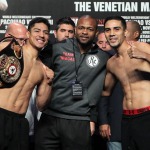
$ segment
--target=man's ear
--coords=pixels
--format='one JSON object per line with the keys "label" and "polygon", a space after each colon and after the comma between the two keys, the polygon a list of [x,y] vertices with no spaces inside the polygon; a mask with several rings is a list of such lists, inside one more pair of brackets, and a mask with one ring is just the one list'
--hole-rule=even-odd
{"label": "man's ear", "polygon": [[28,30],[26,33],[27,38],[29,38],[30,32]]}
{"label": "man's ear", "polygon": [[134,34],[135,40],[138,36],[139,38],[139,32],[137,31],[135,31]]}
{"label": "man's ear", "polygon": [[5,36],[6,37],[10,36],[6,31]]}
{"label": "man's ear", "polygon": [[129,31],[125,30],[124,34],[125,38],[126,36],[128,32]]}

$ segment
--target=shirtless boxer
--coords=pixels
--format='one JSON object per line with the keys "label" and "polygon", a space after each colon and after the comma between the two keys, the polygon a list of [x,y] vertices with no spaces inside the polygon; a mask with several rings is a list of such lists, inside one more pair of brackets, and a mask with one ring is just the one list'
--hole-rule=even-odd
{"label": "shirtless boxer", "polygon": [[[15,39],[8,38],[0,42],[0,121],[1,119],[0,126],[1,130],[0,131],[0,150],[28,150],[28,135],[29,129],[28,121],[24,118],[32,92],[35,86],[38,85],[37,92],[37,105],[41,110],[45,105],[48,99],[50,94],[51,88],[50,84],[53,77],[53,71],[48,72],[38,57],[40,50],[47,44],[49,37],[50,25],[47,19],[39,17],[31,20],[29,24],[28,29],[27,35],[28,39],[22,48],[18,44]],[[14,56],[10,55],[14,54]]]}
{"label": "shirtless boxer", "polygon": [[120,80],[124,93],[123,103],[123,107],[124,111],[123,110],[122,132],[122,144],[123,150],[131,149],[134,150],[147,150],[150,146],[150,133],[149,135],[150,129],[150,46],[145,43],[135,42],[134,45],[129,45],[125,38],[126,26],[126,22],[122,17],[116,16],[106,18],[104,25],[106,38],[111,46],[116,50],[116,54],[108,60],[107,67],[107,73],[105,81],[105,84],[102,96],[105,98],[110,95],[116,79]]}

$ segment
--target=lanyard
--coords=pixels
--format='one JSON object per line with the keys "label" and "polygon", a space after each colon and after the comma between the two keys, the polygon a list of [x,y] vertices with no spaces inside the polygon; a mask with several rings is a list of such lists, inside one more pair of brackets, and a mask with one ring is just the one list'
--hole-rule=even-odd
{"label": "lanyard", "polygon": [[80,62],[77,68],[76,58],[75,51],[74,46],[75,48],[74,41],[73,39],[73,50],[75,61],[75,72],[76,76],[75,74],[76,81],[78,81],[77,77],[78,79],[78,71],[80,67],[83,62],[83,61],[85,58],[86,54],[84,54],[84,56]]}

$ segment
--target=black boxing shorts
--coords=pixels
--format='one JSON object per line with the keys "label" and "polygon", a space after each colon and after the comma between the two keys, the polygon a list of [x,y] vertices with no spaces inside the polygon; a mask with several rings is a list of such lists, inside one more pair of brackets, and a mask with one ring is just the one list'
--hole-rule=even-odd
{"label": "black boxing shorts", "polygon": [[0,108],[0,150],[29,150],[29,125],[28,121],[25,117],[25,114],[18,114],[14,112],[9,111],[2,108]]}
{"label": "black boxing shorts", "polygon": [[23,71],[24,65],[23,59],[23,55],[22,48],[15,39],[11,37],[9,37],[2,39],[0,42],[0,47],[5,47],[1,50],[0,48],[0,88],[10,88],[14,86],[17,83],[21,76]]}

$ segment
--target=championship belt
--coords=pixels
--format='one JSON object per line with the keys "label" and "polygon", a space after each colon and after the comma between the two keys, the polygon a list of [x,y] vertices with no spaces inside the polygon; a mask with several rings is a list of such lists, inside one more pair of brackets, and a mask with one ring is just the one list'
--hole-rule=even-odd
{"label": "championship belt", "polygon": [[0,45],[2,44],[7,46],[2,50],[0,52],[0,88],[10,88],[15,85],[20,78],[22,74],[23,70],[23,60],[22,51],[21,47],[15,39],[11,38],[5,38],[4,40],[3,38],[1,42],[0,40]]}

